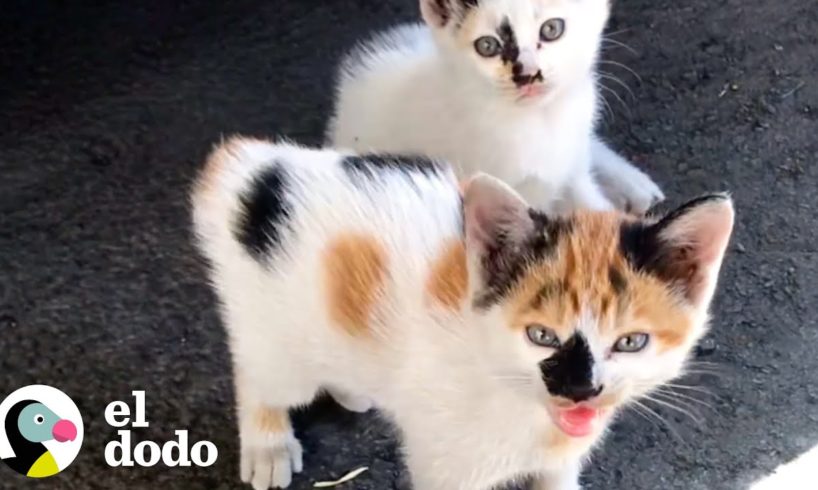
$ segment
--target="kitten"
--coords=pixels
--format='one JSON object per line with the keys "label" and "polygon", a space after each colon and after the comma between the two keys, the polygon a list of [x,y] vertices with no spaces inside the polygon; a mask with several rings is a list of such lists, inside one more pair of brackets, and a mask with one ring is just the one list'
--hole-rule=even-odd
{"label": "kitten", "polygon": [[432,155],[454,163],[462,178],[477,171],[490,173],[513,186],[534,206],[549,211],[580,209],[608,210],[612,205],[641,214],[665,196],[651,179],[606,146],[593,132],[599,111],[595,68],[604,27],[610,14],[608,0],[420,0],[425,25],[404,25],[382,34],[354,50],[342,63],[334,115],[327,134],[329,145],[362,152],[375,151]]}
{"label": "kitten", "polygon": [[345,407],[358,412],[376,406],[400,428],[412,481],[416,490],[484,490],[525,476],[536,476],[539,490],[576,490],[581,463],[622,405],[680,374],[693,345],[706,330],[708,308],[733,224],[733,206],[726,195],[711,195],[694,200],[657,221],[639,220],[617,212],[581,212],[559,219],[533,210],[513,189],[484,173],[465,182],[462,195],[452,169],[431,159],[372,154],[363,156],[234,138],[215,150],[196,183],[192,199],[197,244],[209,263],[233,355],[241,445],[241,478],[257,490],[287,487],[302,468],[302,449],[293,433],[287,409],[308,404],[323,390]]}

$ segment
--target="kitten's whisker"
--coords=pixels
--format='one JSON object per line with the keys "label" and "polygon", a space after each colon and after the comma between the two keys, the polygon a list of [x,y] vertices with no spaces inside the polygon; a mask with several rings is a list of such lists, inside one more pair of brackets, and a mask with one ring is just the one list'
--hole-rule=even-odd
{"label": "kitten's whisker", "polygon": [[703,387],[686,385],[671,383],[665,383],[661,386],[664,386],[676,389],[687,390],[697,392],[711,396],[716,396],[712,391],[708,389]]}
{"label": "kitten's whisker", "polygon": [[666,407],[673,410],[685,415],[691,418],[696,424],[701,426],[703,422],[703,418],[699,415],[697,415],[688,410],[673,404],[668,401],[662,399],[658,399],[649,395],[643,395],[645,399]]}
{"label": "kitten's whisker", "polygon": [[689,361],[686,366],[684,370],[685,374],[698,372],[720,374],[724,374],[724,365],[718,363],[714,363],[705,361]]}
{"label": "kitten's whisker", "polygon": [[601,89],[606,91],[612,94],[622,105],[626,111],[628,117],[631,118],[632,116],[631,110],[627,104],[617,92],[609,87],[608,87],[601,83],[598,83],[598,85]]}
{"label": "kitten's whisker", "polygon": [[641,402],[637,400],[632,401],[634,408],[640,408],[644,410],[649,414],[660,421],[670,432],[675,438],[683,444],[687,444],[684,439],[672,425],[658,413],[654,410]]}
{"label": "kitten's whisker", "polygon": [[609,73],[600,71],[598,74],[602,78],[610,80],[622,87],[628,92],[632,100],[635,100],[636,98],[633,92],[628,85],[624,83],[621,79]]}
{"label": "kitten's whisker", "polygon": [[610,104],[607,100],[603,93],[600,92],[599,95],[601,101],[604,105],[606,111],[606,115],[610,117],[610,121],[614,123],[615,119],[614,112]]}
{"label": "kitten's whisker", "polygon": [[723,364],[718,362],[706,361],[696,360],[692,360],[687,363],[690,365],[705,365],[721,367]]}
{"label": "kitten's whisker", "polygon": [[717,412],[714,406],[701,400],[691,397],[682,397],[681,394],[657,391],[655,391],[652,395],[663,397],[663,399],[677,403],[681,406],[688,408],[693,411],[698,415],[702,416],[700,410],[705,409],[713,412]]}
{"label": "kitten's whisker", "polygon": [[639,74],[634,70],[628,66],[623,63],[618,62],[611,60],[600,60],[599,63],[602,64],[608,64],[619,67],[627,71],[633,75],[638,81],[640,84],[644,81]]}
{"label": "kitten's whisker", "polygon": [[629,32],[632,30],[629,28],[624,28],[619,30],[611,32],[607,32],[603,33],[603,36],[613,36]]}
{"label": "kitten's whisker", "polygon": [[685,376],[689,375],[708,376],[717,377],[723,377],[727,375],[722,372],[716,370],[700,369],[692,369],[686,368],[683,373]]}
{"label": "kitten's whisker", "polygon": [[628,45],[623,42],[607,37],[603,36],[602,40],[604,44],[606,42],[618,47],[624,48],[625,49],[634,55],[638,56],[639,54],[635,49]]}
{"label": "kitten's whisker", "polygon": [[661,393],[682,399],[688,400],[710,408],[714,408],[714,405],[706,401],[684,393],[677,392],[672,389],[662,389],[662,387],[658,387],[656,391]]}

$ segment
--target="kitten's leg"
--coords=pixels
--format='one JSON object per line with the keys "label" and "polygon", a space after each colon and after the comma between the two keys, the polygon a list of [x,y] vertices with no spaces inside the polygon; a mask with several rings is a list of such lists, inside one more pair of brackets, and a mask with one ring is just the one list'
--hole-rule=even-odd
{"label": "kitten's leg", "polygon": [[568,190],[569,199],[573,204],[573,210],[580,209],[598,211],[609,211],[614,209],[613,205],[603,193],[599,185],[595,182],[591,173],[587,171],[577,176]]}
{"label": "kitten's leg", "polygon": [[326,389],[336,402],[349,411],[363,413],[368,411],[373,407],[373,403],[371,399],[363,395],[353,394],[346,391],[330,387]]}
{"label": "kitten's leg", "polygon": [[592,167],[597,179],[605,194],[618,208],[628,212],[643,214],[655,204],[664,200],[664,194],[656,183],[648,176],[610,148],[603,142],[596,137],[591,140]]}
{"label": "kitten's leg", "polygon": [[255,395],[256,388],[241,375],[242,369],[236,369],[236,389],[241,451],[240,475],[243,482],[250,483],[255,490],[266,490],[270,488],[285,488],[290,485],[293,473],[302,472],[302,447],[294,435],[286,405],[272,406],[261,401],[261,397]]}
{"label": "kitten's leg", "polygon": [[535,176],[530,176],[513,187],[531,207],[543,212],[547,215],[556,215],[569,213],[571,210],[571,204],[565,201],[564,193],[558,191],[554,186]]}
{"label": "kitten's leg", "polygon": [[557,473],[551,473],[542,475],[535,480],[531,490],[582,490],[579,481],[580,469],[579,465],[572,465]]}

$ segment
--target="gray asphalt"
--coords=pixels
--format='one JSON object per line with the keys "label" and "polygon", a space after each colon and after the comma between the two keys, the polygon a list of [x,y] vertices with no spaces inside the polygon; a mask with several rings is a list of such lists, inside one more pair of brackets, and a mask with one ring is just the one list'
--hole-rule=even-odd
{"label": "gray asphalt", "polygon": [[[305,143],[319,143],[327,117],[335,62],[341,53],[369,30],[416,17],[415,0],[321,2],[316,0],[135,2],[38,2],[4,1],[0,26],[0,396],[34,382],[56,385],[72,396],[85,416],[86,442],[78,459],[67,471],[46,482],[27,481],[0,465],[0,488],[237,489],[237,443],[227,351],[200,262],[191,247],[186,196],[193,175],[211,145],[225,134],[286,135]],[[666,189],[672,204],[704,191],[730,190],[738,206],[738,225],[714,309],[713,332],[697,355],[696,373],[683,382],[712,390],[712,396],[695,392],[700,423],[669,408],[653,405],[666,423],[626,413],[583,475],[588,489],[743,489],[756,479],[818,444],[818,284],[816,193],[818,142],[818,2],[814,0],[617,0],[604,59],[629,65],[642,80],[613,64],[602,65],[631,87],[633,96],[612,81],[608,99],[613,113],[604,129],[616,146],[647,169]],[[406,487],[396,438],[378,417],[347,414],[325,400],[296,417],[297,430],[305,445],[307,470],[292,485],[298,490],[365,464],[372,469],[345,488],[380,490]],[[103,461],[103,447],[116,433],[102,417],[106,403],[127,398],[132,389],[146,390],[149,428],[134,432],[135,437],[160,441],[171,440],[174,429],[190,428],[192,440],[211,439],[221,451],[217,465],[203,469],[111,469]]]}

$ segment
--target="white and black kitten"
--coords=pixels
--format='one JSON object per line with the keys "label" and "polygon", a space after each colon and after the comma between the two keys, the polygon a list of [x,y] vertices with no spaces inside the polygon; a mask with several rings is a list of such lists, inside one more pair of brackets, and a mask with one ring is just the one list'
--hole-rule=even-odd
{"label": "white and black kitten", "polygon": [[335,113],[327,138],[333,146],[356,150],[423,154],[441,158],[453,163],[462,179],[478,171],[490,173],[511,185],[531,203],[549,212],[565,212],[580,208],[604,210],[614,206],[641,214],[664,196],[652,180],[605,145],[594,132],[600,109],[596,70],[603,29],[609,16],[609,0],[420,0],[425,25],[404,25],[383,33],[354,50],[342,64]]}

